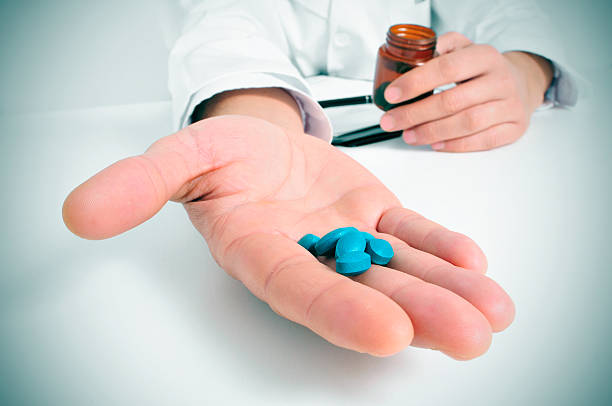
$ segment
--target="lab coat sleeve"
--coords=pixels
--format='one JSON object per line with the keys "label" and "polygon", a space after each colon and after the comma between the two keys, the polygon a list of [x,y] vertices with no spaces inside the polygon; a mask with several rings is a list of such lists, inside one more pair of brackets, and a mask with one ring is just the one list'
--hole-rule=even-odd
{"label": "lab coat sleeve", "polygon": [[572,106],[576,104],[579,86],[583,81],[571,68],[549,18],[533,1],[523,0],[473,0],[467,1],[445,0],[432,0],[432,26],[440,34],[450,31],[456,31],[462,33],[475,42],[490,44],[500,52],[521,51],[532,53],[546,58],[552,62],[555,74],[553,82],[546,95],[548,103],[561,106]]}
{"label": "lab coat sleeve", "polygon": [[305,132],[329,141],[332,136],[331,125],[322,109],[312,97],[310,88],[292,62],[288,44],[272,0],[254,1],[210,1],[188,2],[182,31],[171,50],[169,60],[169,89],[172,95],[174,125],[178,129],[190,124],[192,112],[198,104],[221,92],[244,88],[278,87],[284,89],[294,97],[301,111]]}

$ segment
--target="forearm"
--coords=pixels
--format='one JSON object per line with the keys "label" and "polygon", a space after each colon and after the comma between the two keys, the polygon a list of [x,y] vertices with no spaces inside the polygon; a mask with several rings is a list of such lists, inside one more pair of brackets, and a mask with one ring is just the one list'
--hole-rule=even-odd
{"label": "forearm", "polygon": [[299,133],[303,132],[303,124],[300,109],[294,98],[281,88],[257,88],[255,89],[243,89],[228,91],[218,94],[205,103],[201,104],[195,109],[192,117],[194,122],[209,117],[232,114],[245,115],[263,119],[279,126],[288,132]]}
{"label": "forearm", "polygon": [[553,77],[553,69],[551,63],[546,59],[537,55],[525,52],[515,51],[511,51],[503,54],[509,61],[516,68],[522,73],[529,92],[529,105],[527,106],[530,112],[532,112],[543,103],[544,97],[546,91],[550,85]]}

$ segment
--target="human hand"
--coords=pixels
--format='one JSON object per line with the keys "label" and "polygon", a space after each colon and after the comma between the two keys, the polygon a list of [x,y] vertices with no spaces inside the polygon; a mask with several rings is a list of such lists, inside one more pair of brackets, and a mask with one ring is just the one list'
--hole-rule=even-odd
{"label": "human hand", "polygon": [[[66,199],[63,210],[65,224],[76,234],[91,239],[107,238],[123,232],[149,219],[169,200],[183,203],[195,227],[201,232],[218,264],[279,314],[310,329],[338,346],[381,356],[393,354],[410,345],[437,349],[457,359],[469,359],[484,353],[490,345],[492,331],[501,331],[511,323],[515,312],[512,301],[496,283],[484,275],[486,260],[480,249],[467,237],[450,231],[402,207],[396,197],[366,169],[334,147],[313,137],[302,134],[290,134],[264,120],[243,116],[221,116],[201,121],[156,142],[142,155],[122,160],[103,170],[75,189]],[[306,233],[322,234],[349,224],[392,242],[396,254],[388,266],[375,266],[358,277],[351,278],[339,275],[295,242]]]}
{"label": "human hand", "polygon": [[391,103],[400,103],[447,84],[457,83],[456,87],[407,105],[397,107],[389,111],[382,117],[380,125],[386,131],[405,130],[402,137],[407,144],[422,145],[431,144],[432,149],[449,152],[465,152],[491,149],[516,141],[527,129],[531,114],[542,103],[544,94],[552,79],[552,69],[548,61],[538,56],[521,52],[510,52],[502,54],[490,45],[474,44],[461,34],[452,32],[440,36],[437,48],[439,56],[418,67],[407,72],[392,82],[385,90],[385,99]]}

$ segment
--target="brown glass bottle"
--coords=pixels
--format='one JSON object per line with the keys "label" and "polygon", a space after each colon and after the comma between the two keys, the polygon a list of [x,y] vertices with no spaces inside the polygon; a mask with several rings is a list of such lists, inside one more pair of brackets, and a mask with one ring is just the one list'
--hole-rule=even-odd
{"label": "brown glass bottle", "polygon": [[389,104],[384,97],[384,92],[389,83],[404,73],[426,62],[435,56],[436,34],[432,29],[420,25],[404,24],[392,25],[388,30],[385,43],[379,47],[374,82],[373,98],[376,105],[381,109],[386,111],[398,106],[414,102],[431,95],[432,91],[398,104]]}

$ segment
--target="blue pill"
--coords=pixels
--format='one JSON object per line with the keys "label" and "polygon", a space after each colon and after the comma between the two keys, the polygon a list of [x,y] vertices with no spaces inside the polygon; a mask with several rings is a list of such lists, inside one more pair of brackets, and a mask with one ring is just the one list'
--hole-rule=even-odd
{"label": "blue pill", "polygon": [[367,242],[366,251],[371,257],[372,264],[383,265],[387,265],[393,256],[394,254],[393,249],[390,243],[385,240],[381,239],[375,239]]}
{"label": "blue pill", "polygon": [[370,257],[367,253],[363,252],[350,252],[336,259],[336,272],[346,276],[356,276],[361,274],[369,269],[371,265],[371,261]]}
{"label": "blue pill", "polygon": [[342,227],[344,228],[339,228],[332,231],[323,236],[315,245],[316,256],[333,256],[336,246],[337,242],[341,237],[347,233],[359,231],[353,227]]}
{"label": "blue pill", "polygon": [[335,252],[335,257],[337,258],[341,257],[346,254],[352,252],[364,252],[366,245],[366,240],[361,232],[348,232],[339,239],[336,245]]}
{"label": "blue pill", "polygon": [[361,231],[361,233],[364,237],[366,241],[366,242],[375,239],[375,237],[371,234],[367,232]]}
{"label": "blue pill", "polygon": [[298,242],[298,244],[305,248],[305,249],[309,251],[314,255],[315,255],[315,245],[320,239],[319,237],[313,234],[305,234]]}

